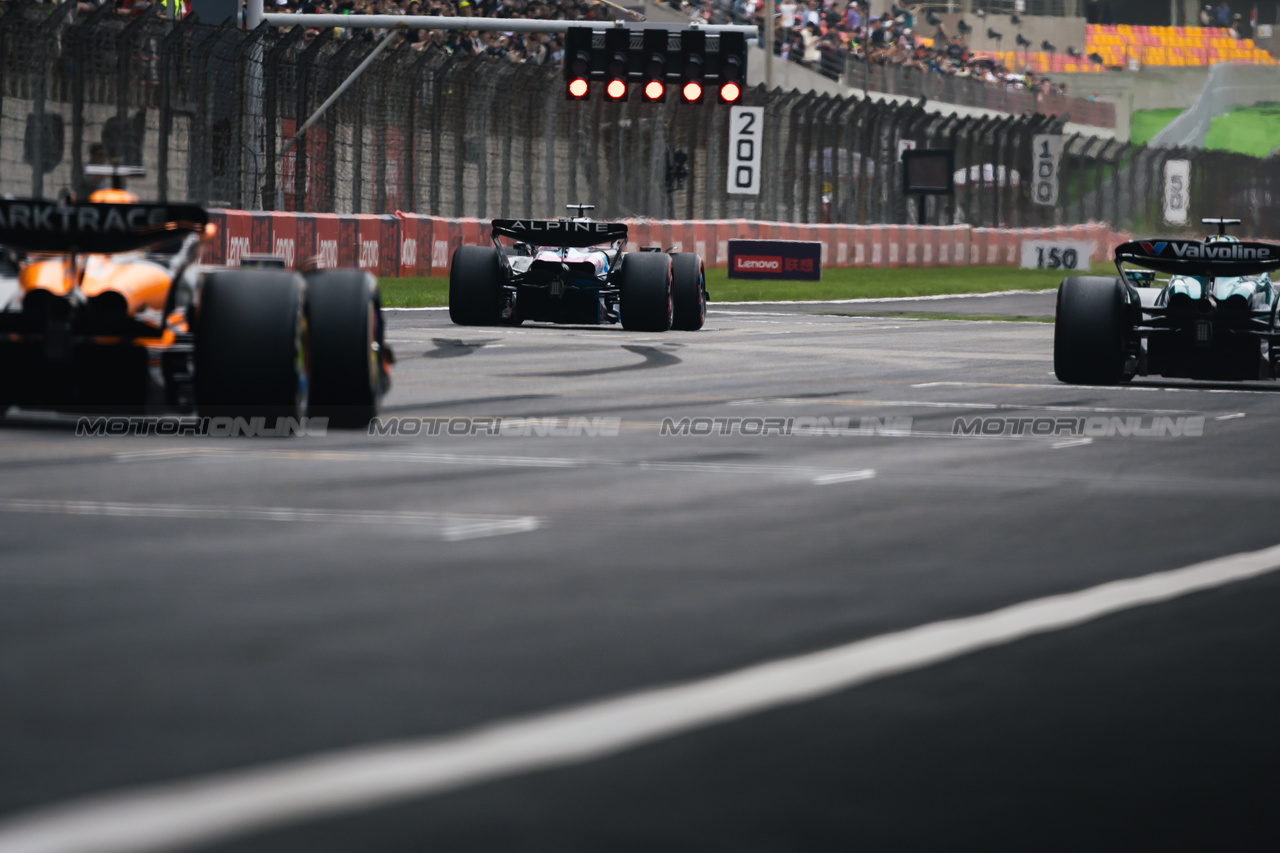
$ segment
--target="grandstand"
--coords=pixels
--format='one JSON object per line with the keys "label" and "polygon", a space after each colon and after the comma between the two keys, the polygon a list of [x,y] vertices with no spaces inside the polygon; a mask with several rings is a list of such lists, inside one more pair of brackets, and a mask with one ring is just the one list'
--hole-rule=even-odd
{"label": "grandstand", "polygon": [[1228,29],[1196,27],[1105,25],[1086,25],[1086,47],[1083,56],[1041,52],[981,51],[981,55],[1013,68],[1027,68],[1037,73],[1089,73],[1148,66],[1185,67],[1206,66],[1219,63],[1274,65],[1280,64],[1276,59],[1249,39],[1232,38]]}
{"label": "grandstand", "polygon": [[1104,25],[1088,25],[1086,29],[1087,53],[1098,53],[1106,66],[1126,68],[1134,61],[1143,66],[1202,66],[1220,63],[1275,65],[1280,63],[1266,51],[1256,46],[1253,40],[1233,38],[1229,29],[1199,27]]}

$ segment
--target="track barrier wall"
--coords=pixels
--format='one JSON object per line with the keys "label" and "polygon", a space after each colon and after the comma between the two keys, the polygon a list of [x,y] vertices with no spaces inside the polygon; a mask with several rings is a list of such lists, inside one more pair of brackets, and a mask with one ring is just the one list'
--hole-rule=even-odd
{"label": "track barrier wall", "polygon": [[[975,228],[967,225],[943,226],[803,224],[738,220],[679,221],[663,220],[628,220],[629,251],[652,247],[697,252],[711,268],[727,266],[729,239],[820,241],[823,267],[921,268],[971,265],[1019,266],[1024,241],[1078,241],[1092,244],[1094,262],[1104,261],[1123,239],[1105,224],[1017,229]],[[389,277],[448,275],[453,250],[462,245],[491,245],[488,220],[460,219],[403,213],[395,215],[354,215],[218,210],[211,211],[211,221],[218,226],[218,234],[204,255],[207,264],[237,266],[245,254],[281,256],[289,267],[312,263],[320,268],[356,266]]]}

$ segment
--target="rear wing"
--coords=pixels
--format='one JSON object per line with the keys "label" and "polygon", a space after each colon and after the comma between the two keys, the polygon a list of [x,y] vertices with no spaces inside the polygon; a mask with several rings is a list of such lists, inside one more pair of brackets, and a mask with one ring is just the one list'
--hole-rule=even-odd
{"label": "rear wing", "polygon": [[570,248],[583,248],[626,240],[628,233],[627,226],[623,223],[600,222],[588,220],[532,220],[498,219],[492,221],[492,232],[495,237],[505,237],[538,246]]}
{"label": "rear wing", "polygon": [[1148,269],[1171,274],[1210,277],[1229,277],[1254,275],[1280,269],[1280,245],[1254,242],[1231,242],[1204,243],[1194,240],[1173,239],[1169,240],[1149,240],[1126,242],[1115,249],[1116,266],[1126,262]]}
{"label": "rear wing", "polygon": [[110,254],[138,250],[189,232],[201,233],[208,222],[207,212],[200,206],[179,204],[119,203],[107,204],[85,203],[66,204],[35,199],[0,199],[0,245],[27,252]]}

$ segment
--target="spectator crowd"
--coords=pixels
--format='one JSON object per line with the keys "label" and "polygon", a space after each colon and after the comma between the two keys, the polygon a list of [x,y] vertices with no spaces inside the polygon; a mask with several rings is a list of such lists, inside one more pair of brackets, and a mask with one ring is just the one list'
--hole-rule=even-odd
{"label": "spectator crowd", "polygon": [[[322,14],[371,14],[455,17],[520,18],[551,20],[613,20],[618,14],[594,0],[266,0],[268,6],[274,3],[274,11]],[[487,31],[409,29],[400,34],[400,42],[408,42],[415,51],[441,50],[453,55],[489,57],[509,62],[542,65],[557,63],[563,59],[563,34],[554,34]],[[379,39],[387,31],[363,29],[346,29],[338,31],[341,38]]]}
{"label": "spectator crowd", "polygon": [[[1010,68],[982,54],[969,50],[965,34],[949,34],[941,24],[930,25],[919,4],[902,0],[881,16],[870,15],[866,0],[776,0],[774,51],[781,57],[836,79],[844,72],[846,56],[878,66],[913,68],[947,77],[969,78],[995,86],[1035,93],[1061,92],[1065,89],[1025,69]],[[686,0],[663,0],[688,14],[712,21],[720,11],[735,22],[754,23],[762,32],[765,25],[763,0],[700,0],[693,6]],[[921,27],[934,30],[932,36],[923,35]]]}

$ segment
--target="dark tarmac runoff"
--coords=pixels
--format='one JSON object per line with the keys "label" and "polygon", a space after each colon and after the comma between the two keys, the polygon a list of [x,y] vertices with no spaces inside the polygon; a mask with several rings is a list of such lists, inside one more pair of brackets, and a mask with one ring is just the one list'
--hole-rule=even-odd
{"label": "dark tarmac runoff", "polygon": [[16,410],[0,427],[0,850],[421,851],[664,851],[1280,849],[1280,584],[1275,383],[1210,384],[1144,379],[1116,388],[1066,386],[1052,375],[1052,323],[916,319],[902,314],[1053,316],[1053,293],[866,303],[713,305],[703,331],[640,335],[614,327],[457,327],[441,309],[388,311],[389,339],[400,358],[378,430],[276,439],[76,436],[75,418]]}

